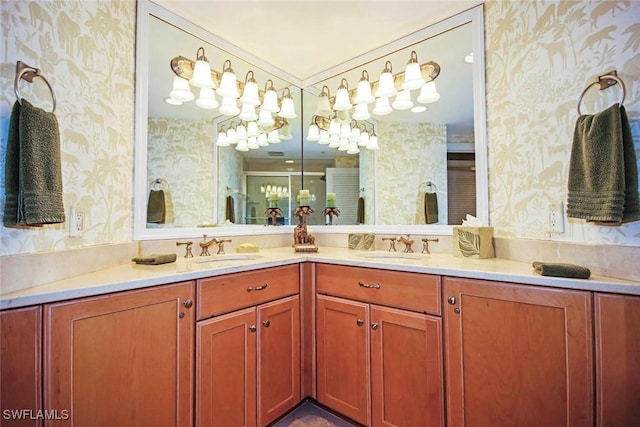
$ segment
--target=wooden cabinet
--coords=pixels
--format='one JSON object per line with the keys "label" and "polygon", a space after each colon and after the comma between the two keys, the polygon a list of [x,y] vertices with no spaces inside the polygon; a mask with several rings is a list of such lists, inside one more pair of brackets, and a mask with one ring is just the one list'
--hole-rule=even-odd
{"label": "wooden cabinet", "polygon": [[[444,415],[442,333],[441,318],[390,306],[410,307],[416,310],[440,313],[440,279],[435,276],[335,266],[319,265],[317,270],[317,398],[319,402],[366,426],[444,426]],[[404,284],[409,285],[406,292],[402,292]],[[335,294],[352,298],[334,297]]]}
{"label": "wooden cabinet", "polygon": [[[298,265],[201,280],[198,284],[198,293],[202,299],[198,302],[202,315],[227,313],[199,321],[196,327],[197,352],[196,357],[196,425],[229,427],[250,426],[265,426],[298,404],[301,398],[300,357],[300,308]],[[237,308],[265,301],[270,301],[241,310]]]}
{"label": "wooden cabinet", "polygon": [[444,278],[444,296],[447,301],[444,312],[447,384],[447,414],[449,427],[482,427],[486,426],[517,427],[563,426],[578,427],[593,425],[593,364],[591,294],[586,292],[488,282],[489,281]]}
{"label": "wooden cabinet", "polygon": [[[41,306],[3,311],[0,314],[0,425],[8,427],[41,426],[43,421],[36,416],[42,409],[41,386]],[[65,413],[60,411],[57,416],[64,417]]]}
{"label": "wooden cabinet", "polygon": [[172,427],[177,426],[191,426],[193,418],[193,369],[195,310],[191,307],[194,295],[194,282],[187,282],[143,290],[126,292],[59,303],[44,305],[44,402],[48,409],[69,410],[70,420],[46,420],[45,426],[135,426],[147,425]]}
{"label": "wooden cabinet", "polygon": [[597,406],[596,413],[597,427],[640,426],[640,297],[596,293],[594,299],[595,323],[596,367],[596,398]]}

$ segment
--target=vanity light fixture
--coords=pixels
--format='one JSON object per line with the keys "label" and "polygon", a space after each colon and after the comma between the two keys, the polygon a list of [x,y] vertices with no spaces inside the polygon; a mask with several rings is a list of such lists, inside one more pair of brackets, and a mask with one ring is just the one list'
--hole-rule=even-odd
{"label": "vanity light fixture", "polygon": [[321,93],[319,96],[316,110],[315,115],[318,116],[329,117],[333,115],[333,111],[330,104],[330,93],[329,89],[326,85],[322,87]]}
{"label": "vanity light fixture", "polygon": [[[280,130],[285,129],[289,126],[287,120],[280,117],[276,117],[273,126],[268,129],[262,128],[257,121],[242,121],[236,126],[234,122],[219,125],[219,130],[216,142],[216,146],[227,146],[237,144],[236,149],[239,151],[247,151],[251,149],[256,149],[281,142]],[[229,126],[225,133],[225,126]]]}
{"label": "vanity light fixture", "polygon": [[288,87],[284,89],[282,100],[280,112],[278,114],[281,118],[292,119],[297,117],[295,112],[293,99],[292,98]]}
{"label": "vanity light fixture", "polygon": [[[173,79],[173,83],[169,98],[173,100],[181,101],[180,104],[172,104],[175,105],[180,105],[184,102],[190,101],[194,99],[195,95],[191,91],[189,86],[189,82],[185,79],[176,75],[175,75]],[[170,104],[172,102],[166,101]]]}
{"label": "vanity light fixture", "polygon": [[464,62],[470,64],[474,62],[474,59],[473,52],[471,52],[464,57]]}
{"label": "vanity light fixture", "polygon": [[220,85],[217,91],[221,96],[226,97],[233,97],[234,99],[239,98],[238,84],[236,76],[231,66],[230,60],[225,60],[223,67],[223,73],[221,78]]}
{"label": "vanity light fixture", "polygon": [[346,79],[342,77],[341,83],[336,93],[335,100],[333,107],[334,110],[339,111],[347,111],[353,108],[353,107],[349,99],[348,83]]}
{"label": "vanity light fixture", "polygon": [[219,105],[218,101],[216,100],[214,90],[211,88],[205,87],[201,87],[200,90],[200,95],[196,101],[196,105],[204,109],[216,109]]}
{"label": "vanity light fixture", "polygon": [[418,60],[416,51],[411,51],[410,59],[405,68],[404,81],[401,87],[405,90],[412,90],[421,88],[425,83]]}
{"label": "vanity light fixture", "polygon": [[372,93],[371,86],[369,79],[369,75],[367,71],[363,69],[362,73],[361,78],[358,84],[357,89],[356,95],[354,99],[355,106],[369,104],[374,102],[375,98]]}
{"label": "vanity light fixture", "polygon": [[395,88],[395,80],[392,74],[392,65],[390,61],[386,61],[385,66],[380,76],[379,81],[379,85],[375,93],[376,98],[395,96],[397,92]]}
{"label": "vanity light fixture", "polygon": [[227,133],[224,126],[221,126],[216,141],[216,145],[221,147],[225,147],[230,145],[227,137]]}
{"label": "vanity light fixture", "polygon": [[435,81],[430,81],[421,87],[419,96],[417,98],[417,102],[424,104],[436,102],[440,99],[440,95],[437,91]]}
{"label": "vanity light fixture", "polygon": [[397,94],[394,101],[391,106],[395,109],[400,110],[407,110],[413,107],[413,103],[411,99],[411,95],[410,91],[406,89],[401,89]]}
{"label": "vanity light fixture", "polygon": [[204,47],[200,47],[197,51],[195,64],[193,68],[193,74],[189,82],[193,86],[201,88],[214,88],[214,83],[211,77],[211,68],[209,63],[205,55]]}
{"label": "vanity light fixture", "polygon": [[260,105],[259,90],[256,80],[255,80],[253,71],[248,71],[246,75],[242,97],[241,96],[240,100],[243,105],[249,105],[255,107]]}
{"label": "vanity light fixture", "polygon": [[265,84],[265,90],[264,99],[261,107],[261,111],[266,111],[272,113],[276,113],[280,111],[280,107],[278,105],[277,98],[277,94],[273,85],[273,82],[270,78]]}

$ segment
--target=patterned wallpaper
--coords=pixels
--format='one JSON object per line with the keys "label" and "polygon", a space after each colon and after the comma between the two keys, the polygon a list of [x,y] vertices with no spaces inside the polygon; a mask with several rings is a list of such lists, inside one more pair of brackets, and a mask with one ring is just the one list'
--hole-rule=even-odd
{"label": "patterned wallpaper", "polygon": [[218,165],[226,165],[218,169],[224,172],[219,174],[219,182],[217,186],[218,192],[218,223],[221,224],[225,222],[226,218],[226,197],[230,195],[233,199],[234,206],[234,210],[236,221],[244,217],[245,202],[245,198],[242,193],[243,187],[243,158],[240,152],[234,149],[234,145],[227,147],[220,147],[217,149],[218,155]]}
{"label": "patterned wallpaper", "polygon": [[[614,227],[586,225],[579,221],[568,221],[564,235],[550,236],[546,230],[548,204],[565,200],[570,143],[576,118],[576,99],[586,84],[603,72],[615,67],[627,84],[626,106],[630,117],[637,152],[640,147],[640,23],[640,1],[572,1],[490,0],[485,5],[487,106],[489,147],[490,219],[497,236],[640,246],[640,222]],[[74,247],[131,241],[132,232],[132,189],[133,175],[135,2],[128,0],[61,1],[40,0],[36,1],[1,1],[2,53],[0,60],[0,166],[3,170],[9,112],[15,98],[12,88],[17,59],[41,68],[56,90],[62,147],[64,198],[66,209],[73,205],[86,213],[87,222],[83,238],[69,238],[65,223],[28,230],[0,228],[3,255],[58,250]],[[22,89],[38,105],[50,102],[44,85],[23,83]],[[4,198],[4,183],[2,179],[0,199]]]}

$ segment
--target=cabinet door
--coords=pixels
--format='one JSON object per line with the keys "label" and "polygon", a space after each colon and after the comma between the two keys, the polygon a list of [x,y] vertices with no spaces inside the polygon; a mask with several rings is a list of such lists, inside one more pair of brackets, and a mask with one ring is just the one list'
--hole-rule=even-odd
{"label": "cabinet door", "polygon": [[258,339],[258,426],[264,426],[284,414],[300,402],[300,304],[298,295],[266,304],[258,307],[258,327],[260,331]]}
{"label": "cabinet door", "polygon": [[[11,310],[0,312],[0,414],[1,424],[8,427],[31,426],[41,426],[43,422],[35,417],[42,408],[41,395],[41,307],[30,307],[28,308]],[[65,416],[61,411],[58,416]]]}
{"label": "cabinet door", "polygon": [[196,402],[196,426],[241,427],[256,427],[256,311],[254,307],[197,323],[197,338],[196,375],[197,379]]}
{"label": "cabinet door", "polygon": [[482,427],[486,426],[517,427],[591,426],[593,422],[593,362],[591,302],[589,292],[564,290],[496,283],[483,281],[445,278],[445,337],[448,401],[448,426]]}
{"label": "cabinet door", "polygon": [[617,295],[596,294],[594,300],[595,312],[597,416],[597,427],[634,426],[640,425],[640,297]]}
{"label": "cabinet door", "polygon": [[441,318],[378,306],[371,306],[371,339],[372,423],[373,427],[382,426],[413,427],[413,426],[440,427],[444,426],[443,366]]}
{"label": "cabinet door", "polygon": [[144,425],[163,426],[190,426],[192,422],[194,310],[191,306],[194,293],[194,284],[190,282],[144,290],[127,292],[48,305],[44,306],[44,403],[48,409],[70,410],[70,420],[47,420],[45,425],[102,426],[135,427]]}
{"label": "cabinet door", "polygon": [[319,402],[368,427],[370,423],[369,321],[368,304],[332,297],[317,295],[317,394]]}

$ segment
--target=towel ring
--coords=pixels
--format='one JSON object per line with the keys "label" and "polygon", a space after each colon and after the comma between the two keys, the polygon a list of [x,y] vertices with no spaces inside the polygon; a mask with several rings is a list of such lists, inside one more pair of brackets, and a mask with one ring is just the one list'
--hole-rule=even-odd
{"label": "towel ring", "polygon": [[595,85],[599,85],[601,91],[618,83],[621,89],[621,98],[619,103],[622,107],[625,99],[626,89],[623,81],[617,76],[617,73],[614,69],[612,72],[599,76],[597,80],[586,87],[580,95],[578,100],[577,109],[578,115],[581,115],[580,106],[583,98],[586,93],[589,89]]}
{"label": "towel ring", "polygon": [[153,190],[163,190],[168,186],[168,182],[165,179],[161,178],[157,178],[151,183],[150,188]]}
{"label": "towel ring", "polygon": [[435,184],[434,183],[430,181],[426,181],[421,184],[421,189],[425,187],[427,188],[424,191],[427,193],[435,193],[437,192],[437,188]]}
{"label": "towel ring", "polygon": [[16,75],[14,83],[14,91],[16,95],[18,102],[22,105],[22,97],[20,93],[19,83],[22,78],[31,84],[36,77],[40,77],[46,84],[49,89],[52,99],[52,113],[55,112],[56,106],[56,97],[54,91],[52,87],[48,81],[41,72],[41,70],[27,65],[21,61],[17,61],[16,68]]}

